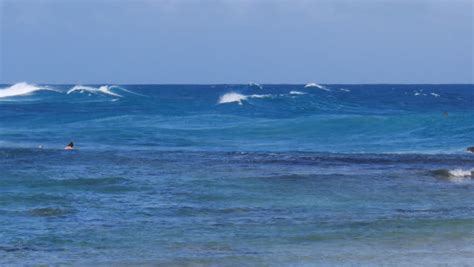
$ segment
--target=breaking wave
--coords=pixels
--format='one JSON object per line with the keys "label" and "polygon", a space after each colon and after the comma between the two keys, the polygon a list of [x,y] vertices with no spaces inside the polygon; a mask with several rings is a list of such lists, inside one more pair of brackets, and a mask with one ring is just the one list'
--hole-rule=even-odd
{"label": "breaking wave", "polygon": [[305,85],[304,88],[316,88],[321,89],[327,91],[329,91],[329,89],[324,86],[321,85],[316,83],[309,83]]}
{"label": "breaking wave", "polygon": [[432,92],[428,94],[429,93],[426,93],[422,90],[415,90],[414,92],[414,96],[426,96],[430,95],[437,98],[438,97],[440,97],[440,94]]}
{"label": "breaking wave", "polygon": [[42,91],[42,90],[59,92],[51,88],[45,86],[41,86],[25,83],[27,82],[20,82],[22,83],[17,83],[9,87],[0,89],[0,98],[13,97],[18,96],[22,96],[31,94],[37,91]]}
{"label": "breaking wave", "polygon": [[456,182],[461,182],[465,180],[470,179],[474,176],[474,169],[464,169],[458,168],[456,169],[441,169],[433,171],[432,173],[437,176],[443,178]]}
{"label": "breaking wave", "polygon": [[303,95],[308,94],[303,92],[297,91],[290,91],[289,94],[292,95]]}
{"label": "breaking wave", "polygon": [[81,93],[86,93],[90,95],[106,95],[116,97],[122,97],[124,96],[116,92],[118,89],[120,92],[124,92],[140,96],[144,96],[144,95],[133,92],[118,86],[110,86],[106,85],[98,87],[86,86],[80,85],[76,85],[68,90],[51,88],[51,86],[43,86],[22,82],[10,86],[5,88],[0,88],[0,98],[4,98],[22,96],[30,95],[36,92],[41,91],[51,91],[62,94],[64,93],[68,94]]}
{"label": "breaking wave", "polygon": [[229,93],[227,93],[223,95],[219,98],[218,104],[233,103],[235,102],[241,105],[242,105],[242,101],[247,99],[248,97],[245,95],[233,92]]}
{"label": "breaking wave", "polygon": [[474,171],[473,169],[469,170],[458,169],[454,169],[452,170],[448,170],[449,175],[455,177],[472,177],[474,173]]}
{"label": "breaking wave", "polygon": [[252,82],[251,82],[247,85],[250,87],[255,87],[259,89],[263,89],[263,85],[262,87],[260,84]]}
{"label": "breaking wave", "polygon": [[112,92],[112,89],[116,88],[120,88],[116,86],[107,86],[105,85],[98,88],[87,86],[77,85],[67,91],[67,94],[76,93],[80,93],[99,94],[103,94],[112,96],[117,97],[123,97],[122,95]]}
{"label": "breaking wave", "polygon": [[234,92],[230,92],[221,96],[218,101],[218,104],[233,103],[238,103],[239,105],[243,105],[243,101],[250,99],[248,98],[269,98],[274,97],[270,94],[266,94],[262,95],[259,94],[245,95],[238,93]]}

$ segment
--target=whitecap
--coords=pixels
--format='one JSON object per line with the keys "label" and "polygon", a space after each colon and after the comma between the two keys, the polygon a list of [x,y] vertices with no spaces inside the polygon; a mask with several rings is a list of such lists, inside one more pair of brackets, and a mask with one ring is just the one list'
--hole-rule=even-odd
{"label": "whitecap", "polygon": [[251,81],[248,85],[250,86],[248,87],[256,87],[260,89],[264,89],[263,88],[260,84],[252,82]]}
{"label": "whitecap", "polygon": [[34,92],[43,90],[52,91],[58,92],[58,91],[48,87],[35,85],[26,83],[27,82],[20,82],[22,83],[17,83],[9,87],[0,89],[0,98],[28,95]]}
{"label": "whitecap", "polygon": [[316,83],[309,83],[305,85],[304,88],[316,88],[328,91],[330,90],[326,88],[326,87]]}
{"label": "whitecap", "polygon": [[424,91],[422,90],[418,90],[420,91],[414,91],[414,96],[427,96],[427,94],[422,92]]}
{"label": "whitecap", "polygon": [[113,96],[116,97],[123,97],[123,96],[118,94],[111,91],[111,88],[113,88],[116,86],[107,86],[105,85],[98,88],[87,86],[77,85],[67,91],[67,94],[75,93],[76,92],[83,93],[87,92],[93,94],[100,94],[100,93]]}
{"label": "whitecap", "polygon": [[435,97],[440,97],[440,95],[436,93],[431,93],[429,94]]}
{"label": "whitecap", "polygon": [[242,105],[242,101],[246,100],[249,97],[235,92],[231,92],[223,95],[219,98],[218,104],[233,103],[235,102],[239,104],[240,105]]}
{"label": "whitecap", "polygon": [[472,177],[473,175],[474,170],[473,169],[469,170],[459,169],[451,169],[453,170],[448,170],[450,176],[457,177]]}
{"label": "whitecap", "polygon": [[474,169],[464,169],[458,168],[456,169],[442,169],[434,171],[433,173],[438,176],[449,180],[453,182],[465,182],[463,181],[470,180],[474,175]]}
{"label": "whitecap", "polygon": [[350,90],[349,89],[341,88],[338,90],[345,92],[350,92]]}
{"label": "whitecap", "polygon": [[274,95],[268,94],[264,94],[262,95],[258,94],[254,94],[246,97],[249,98],[272,98],[273,96]]}
{"label": "whitecap", "polygon": [[218,104],[231,103],[237,103],[242,106],[244,100],[247,100],[251,98],[273,98],[274,96],[270,94],[259,94],[245,95],[238,93],[234,92],[230,92],[221,96],[218,101]]}
{"label": "whitecap", "polygon": [[303,92],[297,91],[290,91],[289,94],[292,95],[303,95],[308,94]]}

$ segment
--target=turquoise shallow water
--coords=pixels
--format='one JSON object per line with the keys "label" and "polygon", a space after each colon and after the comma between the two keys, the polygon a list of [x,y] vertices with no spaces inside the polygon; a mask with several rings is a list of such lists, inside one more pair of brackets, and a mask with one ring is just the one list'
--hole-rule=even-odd
{"label": "turquoise shallow water", "polygon": [[[0,264],[5,265],[41,264],[166,265],[340,265],[469,264],[473,262],[474,226],[474,186],[472,179],[474,156],[464,151],[466,147],[474,145],[474,87],[470,85],[327,85],[323,88],[306,88],[302,85],[201,85],[89,87],[17,84],[0,87],[0,177]],[[61,148],[72,139],[78,150],[65,151]],[[19,88],[30,92],[21,95]]]}

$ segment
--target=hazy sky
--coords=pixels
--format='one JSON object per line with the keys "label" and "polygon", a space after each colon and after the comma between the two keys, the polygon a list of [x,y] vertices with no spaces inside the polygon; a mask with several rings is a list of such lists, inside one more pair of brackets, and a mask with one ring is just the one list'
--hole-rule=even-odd
{"label": "hazy sky", "polygon": [[24,81],[34,83],[217,83],[304,83],[312,81],[322,83],[474,83],[474,0],[307,0],[132,0],[0,0],[0,83],[14,83]]}

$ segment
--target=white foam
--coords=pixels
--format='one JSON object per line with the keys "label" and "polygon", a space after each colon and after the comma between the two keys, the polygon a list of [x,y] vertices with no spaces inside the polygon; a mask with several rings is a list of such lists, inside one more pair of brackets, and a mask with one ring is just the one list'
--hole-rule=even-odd
{"label": "white foam", "polygon": [[58,92],[55,90],[47,87],[34,85],[33,84],[29,84],[25,82],[21,82],[13,85],[9,87],[0,89],[0,98],[12,97],[17,96],[21,96],[28,95],[34,92],[44,90],[53,91]]}
{"label": "white foam", "polygon": [[297,91],[290,91],[289,94],[292,95],[303,95],[308,94],[303,92]]}
{"label": "white foam", "polygon": [[260,84],[252,82],[250,82],[249,85],[251,87],[256,87],[260,89],[264,89],[263,88]]}
{"label": "white foam", "polygon": [[231,103],[237,103],[242,106],[244,100],[246,100],[250,98],[271,98],[274,96],[270,94],[259,94],[245,95],[238,93],[234,92],[230,92],[223,95],[219,98],[218,104]]}
{"label": "white foam", "polygon": [[424,91],[422,90],[418,91],[416,91],[414,92],[414,96],[421,96],[419,95],[423,96],[427,96],[427,94],[422,92]]}
{"label": "white foam", "polygon": [[435,93],[431,93],[429,94],[435,97],[440,97],[440,95]]}
{"label": "white foam", "polygon": [[219,98],[218,104],[233,103],[235,102],[239,104],[240,105],[242,105],[242,101],[246,100],[248,97],[245,95],[240,94],[235,92],[231,92],[223,95]]}
{"label": "white foam", "polygon": [[304,88],[316,88],[328,91],[330,90],[325,87],[316,83],[309,83],[305,85]]}
{"label": "white foam", "polygon": [[345,92],[350,92],[350,90],[349,89],[341,88],[338,90]]}
{"label": "white foam", "polygon": [[448,170],[449,175],[448,179],[452,182],[459,183],[463,183],[471,179],[474,173],[474,169],[468,170],[458,169],[454,169],[452,170]]}
{"label": "white foam", "polygon": [[273,96],[274,95],[268,94],[262,94],[264,95],[258,94],[254,94],[246,97],[249,98],[272,98]]}
{"label": "white foam", "polygon": [[453,169],[448,171],[450,175],[450,176],[457,177],[471,177],[473,175],[474,169],[469,170],[457,169]]}
{"label": "white foam", "polygon": [[122,95],[120,95],[111,91],[110,89],[115,87],[113,86],[101,86],[98,88],[87,86],[77,85],[67,91],[67,94],[75,93],[76,92],[83,93],[87,92],[93,94],[100,94],[100,93],[117,97],[122,97]]}

